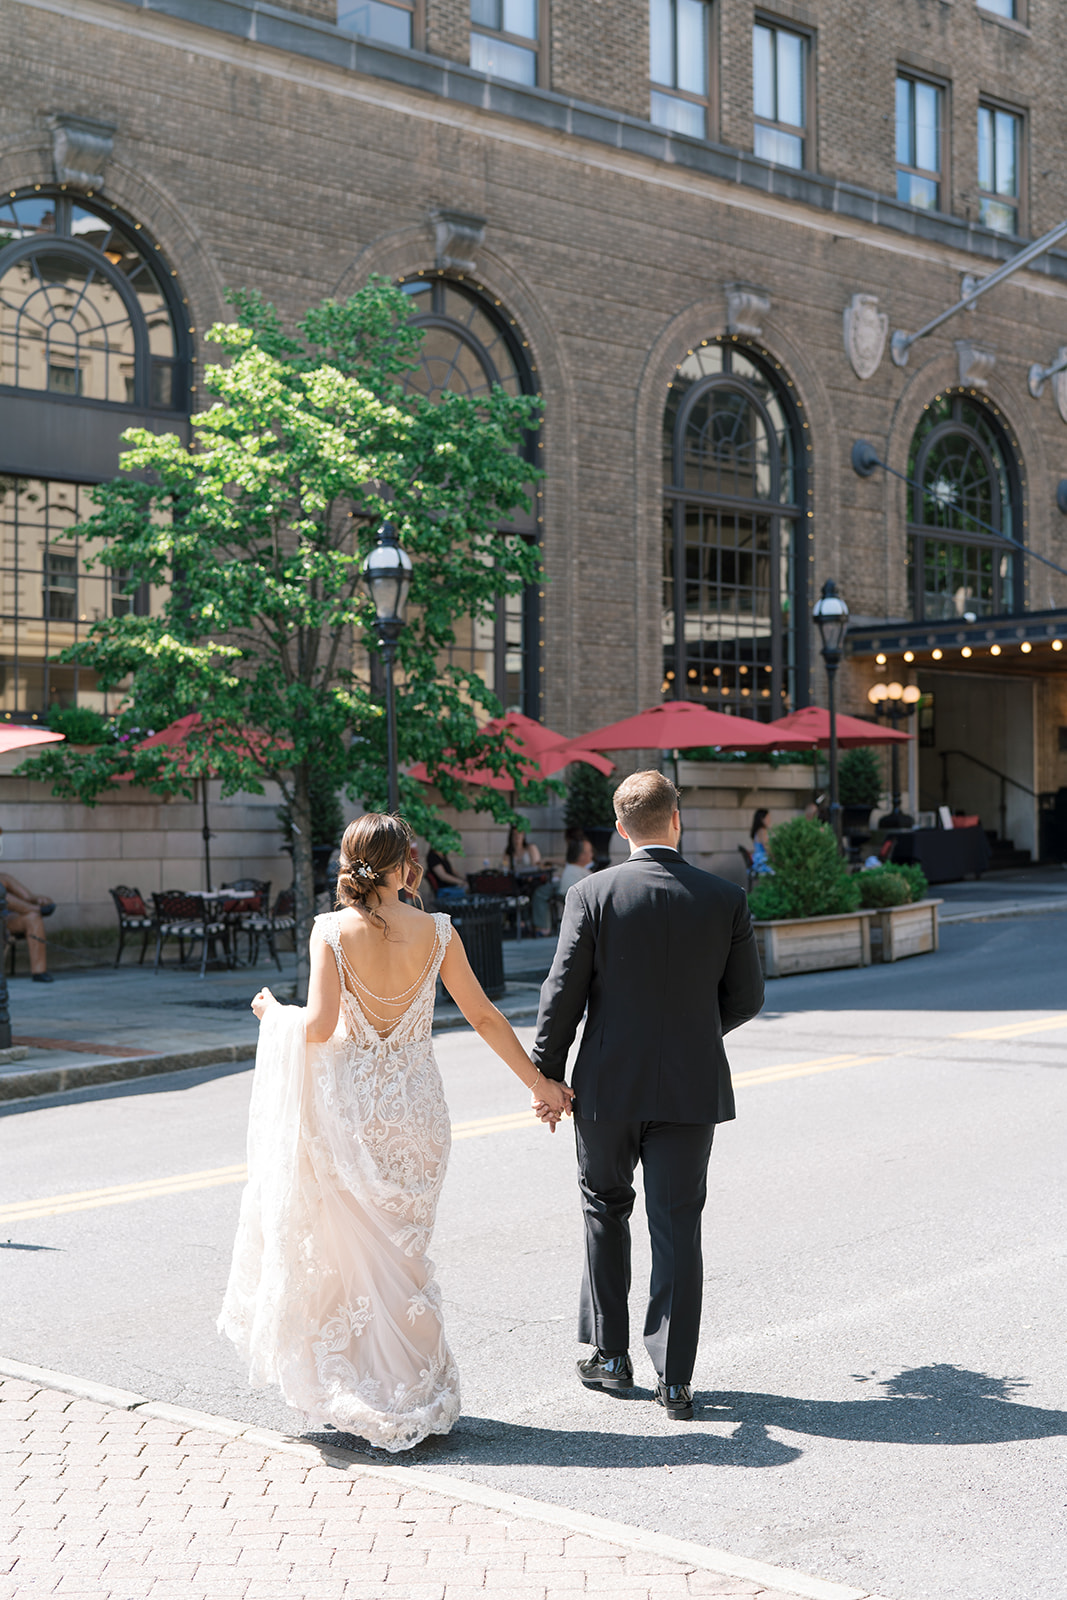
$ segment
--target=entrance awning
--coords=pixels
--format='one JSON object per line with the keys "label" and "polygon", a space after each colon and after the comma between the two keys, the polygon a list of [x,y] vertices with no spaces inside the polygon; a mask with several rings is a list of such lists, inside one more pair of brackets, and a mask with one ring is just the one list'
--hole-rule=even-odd
{"label": "entrance awning", "polygon": [[882,657],[920,666],[955,665],[1029,673],[1067,672],[1067,608],[1002,617],[981,617],[971,622],[962,617],[920,622],[886,620],[851,624],[845,642],[846,654],[859,660]]}

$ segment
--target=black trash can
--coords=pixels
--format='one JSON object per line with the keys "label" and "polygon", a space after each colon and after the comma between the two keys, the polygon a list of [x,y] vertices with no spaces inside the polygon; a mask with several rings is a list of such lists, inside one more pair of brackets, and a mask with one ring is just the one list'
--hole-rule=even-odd
{"label": "black trash can", "polygon": [[472,895],[459,899],[447,899],[439,907],[447,912],[460,935],[473,971],[488,997],[496,999],[506,991],[503,958],[503,924],[504,902],[497,897]]}

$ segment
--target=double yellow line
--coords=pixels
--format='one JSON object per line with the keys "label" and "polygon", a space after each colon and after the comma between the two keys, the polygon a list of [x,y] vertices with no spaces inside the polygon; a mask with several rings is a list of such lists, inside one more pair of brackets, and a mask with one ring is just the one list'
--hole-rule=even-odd
{"label": "double yellow line", "polygon": [[1067,1028],[1067,1014],[1060,1014],[1052,1017],[1024,1022],[1015,1022],[957,1033],[949,1036],[957,1039],[1003,1040]]}

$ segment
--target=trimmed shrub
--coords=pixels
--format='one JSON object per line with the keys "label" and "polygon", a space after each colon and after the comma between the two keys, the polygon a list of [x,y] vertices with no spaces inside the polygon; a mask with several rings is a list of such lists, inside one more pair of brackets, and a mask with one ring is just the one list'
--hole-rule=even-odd
{"label": "trimmed shrub", "polygon": [[844,806],[873,808],[878,804],[882,793],[883,781],[882,764],[872,748],[865,746],[848,750],[841,758],[838,770],[838,791],[840,803]]}
{"label": "trimmed shrub", "polygon": [[861,904],[864,909],[885,909],[909,903],[911,898],[910,885],[902,873],[887,865],[865,871],[858,875]]}
{"label": "trimmed shrub", "polygon": [[890,862],[886,864],[891,870],[904,878],[908,882],[911,903],[915,903],[926,898],[929,890],[929,884],[921,866],[916,863],[896,863]]}
{"label": "trimmed shrub", "polygon": [[857,878],[850,874],[830,828],[814,819],[799,817],[774,827],[770,835],[770,853],[775,875],[762,878],[752,891],[750,902],[755,920],[776,920],[851,912],[860,906],[860,890]]}
{"label": "trimmed shrub", "polygon": [[615,784],[590,764],[583,762],[571,763],[567,776],[567,793],[564,816],[565,827],[569,830],[580,831],[589,828],[614,828],[615,818],[613,799]]}

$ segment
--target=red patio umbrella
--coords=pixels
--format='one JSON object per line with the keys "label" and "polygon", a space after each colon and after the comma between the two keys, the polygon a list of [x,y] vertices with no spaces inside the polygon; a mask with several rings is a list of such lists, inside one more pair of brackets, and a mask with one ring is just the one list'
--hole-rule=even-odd
{"label": "red patio umbrella", "polygon": [[592,750],[638,749],[684,749],[712,747],[728,750],[769,750],[777,744],[769,725],[741,716],[728,715],[696,702],[676,700],[658,704],[634,716],[581,735],[573,743]]}
{"label": "red patio umbrella", "polygon": [[[184,771],[189,763],[190,753],[186,747],[190,736],[205,724],[201,713],[191,713],[147,737],[134,747],[139,750],[166,747],[175,750],[175,764]],[[288,742],[272,741],[266,734],[250,729],[233,740],[234,747],[258,755],[268,748],[278,749],[289,748]],[[201,775],[202,834],[204,849],[206,888],[211,890],[210,831],[208,816],[206,775]]]}
{"label": "red patio umbrella", "polygon": [[[825,708],[811,706],[795,711],[766,725],[777,749],[798,751],[828,748],[830,743],[829,713]],[[877,744],[897,744],[908,741],[912,736],[838,712],[835,719],[838,746],[845,749]]]}
{"label": "red patio umbrella", "polygon": [[0,753],[47,743],[64,741],[65,735],[38,727],[30,727],[19,724],[0,724]]}
{"label": "red patio umbrella", "polygon": [[[606,775],[614,770],[614,763],[585,746],[584,740],[567,741],[563,736],[519,712],[509,712],[502,717],[491,719],[481,731],[488,734],[505,733],[511,750],[522,759],[530,781],[546,778],[573,761],[584,761]],[[449,765],[443,769],[459,781],[509,792],[516,787],[509,774],[495,774],[483,767],[472,766],[458,767]],[[428,770],[423,762],[411,769],[410,775],[423,782],[431,782]]]}

